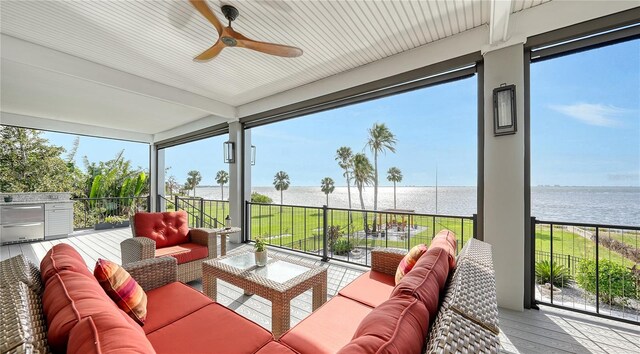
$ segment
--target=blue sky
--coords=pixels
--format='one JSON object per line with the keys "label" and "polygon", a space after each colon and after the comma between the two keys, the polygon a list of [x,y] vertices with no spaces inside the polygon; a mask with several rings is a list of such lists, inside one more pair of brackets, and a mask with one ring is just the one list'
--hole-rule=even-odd
{"label": "blue sky", "polygon": [[[386,180],[386,170],[392,166],[400,168],[405,176],[401,185],[434,186],[437,163],[439,185],[475,186],[477,163],[476,151],[477,81],[476,77],[328,111],[252,129],[253,145],[257,146],[257,163],[252,170],[254,186],[271,186],[274,173],[280,170],[288,172],[293,186],[318,186],[322,177],[332,177],[340,187],[346,183],[334,158],[336,149],[344,145],[349,146],[356,152],[365,151],[371,158],[371,153],[366,149],[367,129],[377,122],[386,124],[397,137],[396,152],[380,156],[379,164],[381,185],[390,185]],[[537,63],[531,65],[531,127],[532,185],[618,186],[640,186],[640,39],[629,42]],[[215,184],[214,177],[217,170],[229,168],[222,161],[222,143],[227,139],[223,136],[166,149],[166,165],[171,167],[168,173],[184,183],[188,170],[200,170],[204,178],[201,184]],[[77,157],[79,164],[84,154],[94,161],[111,159],[121,148],[134,165],[147,167],[148,145],[88,137],[82,137]],[[46,132],[45,137],[55,144],[70,147],[75,136]]]}

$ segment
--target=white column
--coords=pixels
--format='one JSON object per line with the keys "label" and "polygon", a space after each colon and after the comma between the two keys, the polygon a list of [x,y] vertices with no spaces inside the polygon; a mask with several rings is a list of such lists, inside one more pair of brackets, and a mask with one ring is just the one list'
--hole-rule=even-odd
{"label": "white column", "polygon": [[[156,178],[158,185],[158,191],[157,195],[164,197],[166,197],[165,182],[166,182],[165,169],[165,151],[166,150],[162,149],[157,151],[157,178]],[[161,211],[166,211],[166,202],[163,198],[159,198],[158,203]]]}
{"label": "white column", "polygon": [[[229,125],[229,141],[235,142],[236,156],[236,162],[229,165],[229,199],[230,209],[229,214],[232,221],[232,226],[244,228],[243,221],[243,214],[245,206],[245,199],[250,198],[250,193],[251,187],[250,183],[251,179],[250,150],[251,143],[250,132],[244,133],[242,129],[242,125],[238,122],[231,122]],[[242,235],[238,233],[229,235],[230,242],[239,244],[242,240]],[[246,147],[244,155],[240,152],[243,142],[244,138]],[[242,167],[244,163],[245,169],[245,174],[243,179],[242,172]]]}
{"label": "white column", "polygon": [[[524,89],[523,44],[519,44],[489,52],[484,55],[484,220],[484,240],[492,245],[496,278],[498,306],[521,311],[523,307],[524,291],[524,163]],[[503,83],[516,85],[517,122],[517,131],[515,135],[494,136],[493,119],[493,89]]]}

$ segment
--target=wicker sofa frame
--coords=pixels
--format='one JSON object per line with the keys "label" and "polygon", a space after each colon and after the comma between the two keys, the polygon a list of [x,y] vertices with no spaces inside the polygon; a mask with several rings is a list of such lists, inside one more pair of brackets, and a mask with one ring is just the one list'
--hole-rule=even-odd
{"label": "wicker sofa frame", "polygon": [[[199,259],[177,265],[177,280],[186,283],[191,281],[200,279],[202,276],[202,262],[209,259],[217,258],[217,234],[211,229],[204,229],[192,228],[189,232],[191,242],[208,247],[208,254],[206,258]],[[131,229],[133,237],[125,240],[120,243],[122,264],[125,265],[143,260],[155,258],[156,244],[153,240],[142,235],[136,234],[133,217],[131,218]]]}

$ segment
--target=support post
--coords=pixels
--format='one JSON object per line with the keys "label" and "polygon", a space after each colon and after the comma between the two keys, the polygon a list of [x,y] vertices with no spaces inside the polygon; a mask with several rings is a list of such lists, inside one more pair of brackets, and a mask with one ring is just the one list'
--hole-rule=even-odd
{"label": "support post", "polygon": [[325,204],[322,209],[323,213],[323,253],[322,260],[326,262],[327,260],[328,262],[328,214],[328,208]]}

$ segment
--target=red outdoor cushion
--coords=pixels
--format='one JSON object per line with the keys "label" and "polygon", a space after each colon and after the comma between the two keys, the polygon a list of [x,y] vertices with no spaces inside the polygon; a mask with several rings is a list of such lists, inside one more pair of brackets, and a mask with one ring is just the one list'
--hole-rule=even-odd
{"label": "red outdoor cushion", "polygon": [[[100,286],[96,280],[81,274],[65,270],[52,276],[47,283],[42,298],[43,310],[47,319],[48,327],[47,340],[52,349],[57,352],[65,352],[70,331],[84,317],[102,313],[113,313],[115,317],[119,317],[123,323],[136,323],[127,321],[128,316],[117,307]],[[134,330],[144,333],[140,327],[136,325]]]}
{"label": "red outdoor cushion", "polygon": [[395,281],[394,276],[375,271],[368,271],[357,278],[345,287],[339,292],[340,295],[354,300],[371,307],[375,307],[388,300],[395,285]]}
{"label": "red outdoor cushion", "polygon": [[144,335],[140,333],[136,330],[117,313],[110,313],[103,312],[83,318],[70,332],[67,353],[97,354],[108,353],[155,353],[154,349]]}
{"label": "red outdoor cushion", "polygon": [[89,270],[81,255],[71,246],[67,244],[62,243],[54,246],[46,253],[40,264],[40,268],[42,283],[45,284],[53,276],[61,271],[66,270],[81,274],[93,278],[93,274]]}
{"label": "red outdoor cushion", "polygon": [[174,282],[147,292],[147,316],[143,330],[147,335],[192,313],[214,302],[202,293],[180,282]]}
{"label": "red outdoor cushion", "polygon": [[211,353],[254,353],[273,339],[271,333],[255,323],[241,316],[229,309],[217,303],[213,303],[189,315],[155,331],[146,336],[158,354],[165,353],[196,353],[200,354]]}
{"label": "red outdoor cushion", "polygon": [[155,241],[156,245],[156,249],[180,244],[190,242],[188,222],[188,217],[186,211],[183,210],[175,212],[145,213],[136,213],[134,217],[134,228],[136,236],[140,236],[149,238]]}
{"label": "red outdoor cushion", "polygon": [[280,343],[275,341],[271,341],[261,348],[256,354],[295,354],[297,353],[283,344]]}
{"label": "red outdoor cushion", "polygon": [[338,351],[338,354],[380,353],[417,354],[421,353],[429,327],[429,316],[422,302],[410,295],[403,295],[390,299],[376,308],[362,320],[351,342]]}
{"label": "red outdoor cushion", "polygon": [[429,246],[429,250],[437,247],[445,249],[449,255],[449,264],[451,269],[454,269],[456,266],[456,254],[457,244],[456,235],[452,231],[444,229],[439,232],[434,238]]}
{"label": "red outdoor cushion", "polygon": [[179,245],[164,247],[165,248],[156,249],[155,253],[155,257],[170,256],[176,258],[178,264],[188,263],[189,262],[208,257],[208,247],[206,246],[194,243],[184,243]]}
{"label": "red outdoor cushion", "polygon": [[429,318],[435,319],[438,311],[440,300],[440,294],[446,283],[449,271],[448,252],[441,248],[437,247],[430,250],[420,258],[411,271],[400,281],[391,294],[391,298],[408,295],[418,298],[425,306],[429,314]]}
{"label": "red outdoor cushion", "polygon": [[336,296],[283,335],[280,339],[281,342],[301,354],[334,354],[352,339],[361,321],[372,311],[371,307],[341,296]]}

